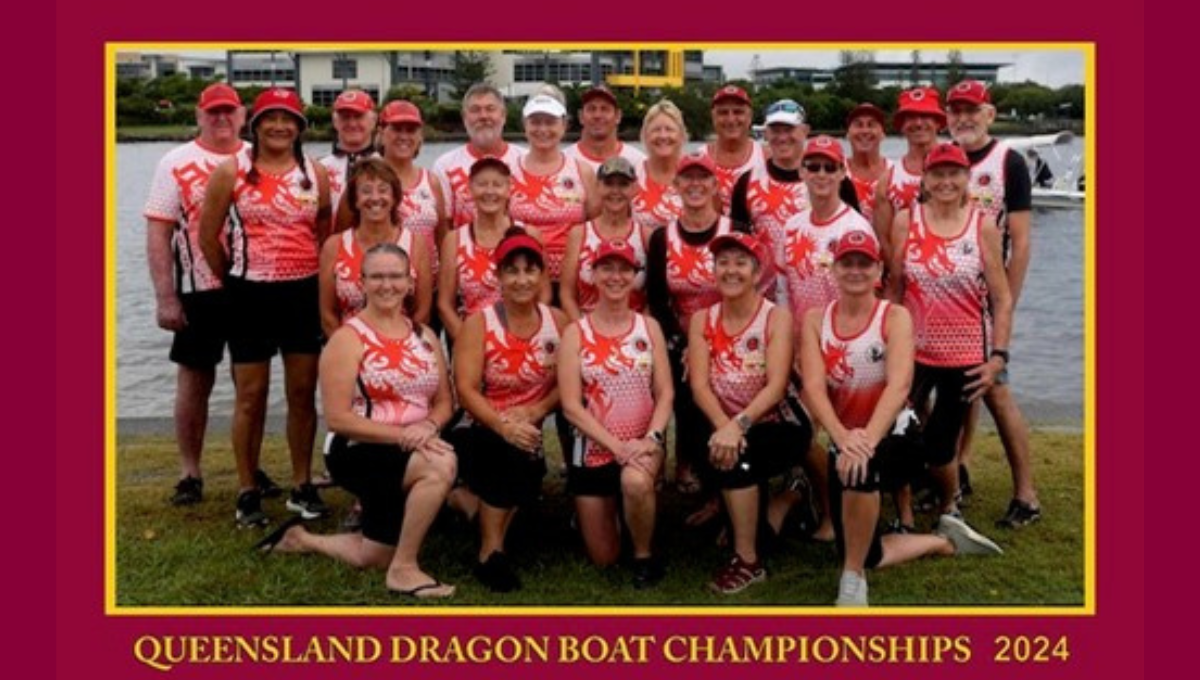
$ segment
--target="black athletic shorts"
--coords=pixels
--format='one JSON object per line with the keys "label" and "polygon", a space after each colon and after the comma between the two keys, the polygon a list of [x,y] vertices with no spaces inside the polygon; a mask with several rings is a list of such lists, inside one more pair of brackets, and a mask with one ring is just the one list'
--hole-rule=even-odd
{"label": "black athletic shorts", "polygon": [[362,507],[363,537],[385,545],[396,545],[399,539],[407,496],[403,489],[403,482],[411,455],[396,445],[352,442],[343,436],[337,435],[332,438],[326,458],[326,466],[336,483],[358,498]]}
{"label": "black athletic shorts", "polygon": [[322,329],[320,324],[317,276],[293,281],[264,283],[232,278],[226,279],[230,310],[229,344],[232,363],[258,363],[268,361],[277,351],[282,354],[319,354],[322,346]]}
{"label": "black athletic shorts", "polygon": [[567,475],[567,490],[569,494],[576,496],[617,497],[621,496],[621,484],[622,466],[614,460],[606,464],[592,467],[569,465]]}
{"label": "black athletic shorts", "polygon": [[[785,473],[800,462],[807,453],[813,435],[811,425],[806,421],[802,423],[784,422],[760,422],[753,425],[745,435],[747,445],[732,468],[728,470],[718,470],[713,467],[706,450],[703,462],[706,479],[713,480],[720,489],[741,489],[765,483],[772,478]],[[710,429],[705,435],[705,443],[711,434]]]}
{"label": "black athletic shorts", "polygon": [[959,439],[969,405],[964,387],[971,380],[964,373],[972,367],[957,367],[953,368],[935,367],[917,363],[910,395],[910,402],[915,405],[922,405],[935,393],[933,405],[921,430],[927,462],[932,466],[937,467],[949,464],[955,458]]}
{"label": "black athletic shorts", "polygon": [[229,308],[227,294],[224,288],[184,294],[179,296],[186,319],[185,327],[175,333],[169,356],[171,362],[195,369],[210,369],[221,362],[228,337]]}
{"label": "black athletic shorts", "polygon": [[507,509],[529,504],[540,496],[546,465],[543,455],[533,456],[509,444],[498,434],[483,426],[476,424],[453,430],[449,436],[459,458],[459,476],[468,487],[486,503],[493,507]]}

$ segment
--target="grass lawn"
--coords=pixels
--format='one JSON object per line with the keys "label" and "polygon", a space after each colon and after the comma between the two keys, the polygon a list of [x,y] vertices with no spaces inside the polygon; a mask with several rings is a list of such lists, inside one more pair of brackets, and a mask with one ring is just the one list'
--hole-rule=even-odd
{"label": "grass lawn", "polygon": [[[178,470],[173,438],[143,435],[117,437],[116,597],[119,606],[375,605],[413,604],[385,591],[382,572],[362,572],[317,555],[257,555],[248,549],[263,532],[234,528],[233,515],[236,478],[227,434],[217,432],[205,453],[205,501],[196,507],[174,508],[167,501]],[[734,597],[718,596],[707,591],[707,580],[726,554],[715,546],[715,528],[688,529],[682,523],[693,501],[680,498],[669,485],[661,495],[656,546],[667,567],[667,577],[657,588],[641,591],[630,588],[628,571],[620,567],[601,569],[587,563],[578,537],[569,529],[570,503],[563,495],[555,450],[545,482],[545,500],[539,511],[517,515],[508,547],[525,589],[505,596],[488,592],[470,575],[478,544],[473,527],[447,516],[438,521],[421,554],[424,570],[459,588],[453,600],[431,606],[484,605],[653,605],[686,606],[760,605],[827,606],[835,598],[840,567],[834,547],[788,536],[768,559],[769,581]],[[972,468],[975,497],[965,512],[968,521],[1002,545],[1006,553],[999,557],[932,558],[869,574],[871,605],[1080,605],[1084,599],[1083,437],[1080,433],[1033,432],[1034,466],[1044,512],[1042,522],[1018,531],[996,530],[992,522],[1003,514],[1011,491],[1007,465],[996,435],[980,435]],[[283,485],[290,469],[282,436],[268,436],[264,444],[264,468]],[[351,502],[348,494],[334,488],[323,493],[334,516],[312,523],[313,530],[333,532]],[[281,499],[264,501],[275,524],[289,515]],[[927,530],[937,518],[918,515],[919,529]],[[323,470],[319,453],[313,469]]]}

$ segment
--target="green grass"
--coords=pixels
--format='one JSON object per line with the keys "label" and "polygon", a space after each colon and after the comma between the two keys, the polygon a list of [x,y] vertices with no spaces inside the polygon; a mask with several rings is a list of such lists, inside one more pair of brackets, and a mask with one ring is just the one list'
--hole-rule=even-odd
{"label": "green grass", "polygon": [[[205,502],[190,508],[174,508],[167,501],[178,470],[173,439],[150,436],[119,436],[117,447],[116,595],[119,606],[407,605],[385,591],[382,572],[362,572],[317,555],[257,555],[248,550],[262,531],[236,529],[232,522],[236,478],[228,440],[217,432],[205,453]],[[525,586],[521,592],[498,596],[483,589],[470,575],[478,541],[471,527],[447,517],[438,522],[426,543],[421,560],[426,571],[459,588],[450,605],[654,605],[687,606],[761,605],[826,606],[836,595],[839,566],[834,547],[789,537],[768,560],[769,581],[735,597],[711,595],[704,586],[725,553],[715,546],[713,529],[685,529],[682,519],[691,508],[668,487],[661,496],[656,547],[667,563],[668,577],[655,590],[637,591],[628,586],[629,573],[621,567],[600,569],[586,562],[578,537],[569,530],[570,507],[553,461],[545,483],[546,499],[539,512],[520,515],[512,530],[509,548]],[[995,434],[980,436],[972,471],[976,494],[966,513],[967,520],[997,540],[1007,552],[996,558],[931,558],[869,574],[872,605],[1080,605],[1084,597],[1082,434],[1034,432],[1035,471],[1045,515],[1040,523],[1016,532],[992,528],[992,521],[1003,513],[1010,495],[1008,469]],[[280,437],[268,437],[264,445],[263,466],[281,483],[289,477],[286,450]],[[334,531],[351,500],[336,488],[323,494],[335,511],[332,517],[312,524],[315,531]],[[277,523],[289,514],[281,500],[266,500],[265,508]],[[918,516],[919,529],[929,529],[933,516]]]}

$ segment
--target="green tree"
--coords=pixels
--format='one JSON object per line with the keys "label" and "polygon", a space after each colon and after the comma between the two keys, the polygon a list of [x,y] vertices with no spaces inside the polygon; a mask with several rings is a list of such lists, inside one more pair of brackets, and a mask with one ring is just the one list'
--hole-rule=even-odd
{"label": "green tree", "polygon": [[464,96],[466,92],[473,84],[486,81],[492,74],[492,68],[490,60],[485,52],[477,51],[456,51],[454,57],[454,71],[452,79],[454,99],[459,100]]}
{"label": "green tree", "polygon": [[865,50],[843,50],[839,56],[840,64],[835,73],[834,81],[829,89],[836,95],[858,102],[867,101],[872,101],[872,95],[877,81],[874,71],[874,52]]}
{"label": "green tree", "polygon": [[946,88],[948,89],[964,79],[963,55],[961,50],[949,50],[947,57],[947,77]]}

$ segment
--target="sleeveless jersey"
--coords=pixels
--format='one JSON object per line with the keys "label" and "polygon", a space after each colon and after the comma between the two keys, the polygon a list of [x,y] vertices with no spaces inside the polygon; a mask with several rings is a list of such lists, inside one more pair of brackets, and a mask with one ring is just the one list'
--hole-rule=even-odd
{"label": "sleeveless jersey", "polygon": [[[593,221],[588,221],[584,226],[584,230],[579,257],[577,275],[577,299],[580,309],[585,313],[593,310],[599,302],[600,296],[594,282],[593,263],[598,250],[604,241],[597,231]],[[628,228],[626,235],[620,238],[630,244],[633,249],[640,268],[635,277],[630,297],[630,307],[636,311],[642,311],[646,304],[645,286],[646,282],[646,266],[647,256],[641,228],[631,223]]]}
{"label": "sleeveless jersey", "polygon": [[541,233],[545,252],[547,271],[553,281],[559,281],[569,231],[574,225],[582,223],[586,218],[587,193],[582,180],[578,162],[573,158],[564,156],[562,164],[558,170],[546,175],[537,175],[525,169],[522,162],[518,162],[513,174],[513,188],[510,203],[510,216],[513,221],[518,221],[538,229]]}
{"label": "sleeveless jersey", "polygon": [[[171,244],[174,260],[174,278],[176,292],[183,294],[218,289],[222,283],[209,267],[200,249],[199,242],[200,215],[209,178],[216,167],[241,150],[244,145],[240,141],[237,151],[227,154],[208,149],[196,139],[170,150],[161,160],[156,169],[143,213],[146,218],[175,224]],[[223,244],[227,234],[222,233]]]}
{"label": "sleeveless jersey", "polygon": [[785,249],[785,272],[788,304],[796,324],[801,323],[807,311],[815,307],[823,307],[837,297],[837,287],[832,271],[834,246],[843,235],[850,231],[861,231],[869,235],[872,241],[877,240],[872,227],[860,214],[843,203],[833,217],[825,222],[815,221],[811,208],[803,211],[788,221]]}
{"label": "sleeveless jersey", "polygon": [[914,174],[909,171],[903,158],[893,163],[887,175],[888,186],[886,195],[896,212],[906,210],[916,203],[921,191],[921,173]]}
{"label": "sleeveless jersey", "polygon": [[1006,192],[1006,177],[1005,166],[1009,148],[1003,141],[996,141],[989,154],[971,167],[968,190],[977,207],[993,218],[1003,233],[1007,233],[1007,214],[1005,202]]}
{"label": "sleeveless jersey", "polygon": [[886,364],[886,317],[891,303],[876,299],[868,324],[858,333],[849,337],[838,334],[834,323],[838,303],[835,299],[826,306],[821,323],[820,340],[829,396],[838,419],[847,429],[862,428],[868,424],[887,383]]}
{"label": "sleeveless jersey", "polygon": [[[470,194],[469,179],[469,171],[474,162],[487,154],[475,150],[471,145],[467,144],[445,153],[434,162],[432,172],[441,185],[447,211],[451,216],[453,226],[457,227],[473,222],[475,215],[475,206]],[[526,152],[518,146],[503,143],[503,149],[499,156],[514,172],[518,166],[519,158]]]}
{"label": "sleeveless jersey", "polygon": [[917,362],[931,366],[952,367],[974,366],[986,360],[990,331],[990,317],[987,312],[988,293],[985,281],[980,230],[984,213],[976,208],[971,210],[961,231],[955,236],[944,238],[932,233],[926,225],[924,207],[913,209],[905,248],[904,301],[913,318]]}
{"label": "sleeveless jersey", "polygon": [[[564,149],[563,153],[568,156],[589,167],[595,172],[607,158],[601,158],[590,155],[577,142]],[[626,158],[635,169],[646,160],[646,155],[641,151],[622,142],[618,142],[618,152],[614,155]]]}
{"label": "sleeveless jersey", "polygon": [[[361,276],[361,269],[364,253],[357,240],[354,229],[347,229],[337,236],[340,242],[334,265],[335,291],[340,317],[343,322],[362,310],[366,303]],[[417,270],[425,264],[416,262],[411,256],[414,235],[408,229],[401,229],[396,244],[410,254],[410,276],[414,286],[407,302],[411,304],[415,298]]]}
{"label": "sleeveless jersey", "polygon": [[424,169],[420,169],[417,183],[412,187],[404,191],[404,195],[397,209],[401,225],[406,232],[410,231],[424,240],[430,260],[430,268],[435,282],[439,268],[438,245],[436,241],[436,231],[438,220],[437,200],[432,187],[432,178],[430,172]]}
{"label": "sleeveless jersey", "polygon": [[538,304],[542,326],[529,338],[522,338],[510,332],[501,321],[497,310],[498,304],[485,307],[483,311],[485,327],[483,393],[491,406],[501,413],[510,408],[532,404],[544,398],[556,385],[556,352],[561,339],[549,306]]}
{"label": "sleeveless jersey", "polygon": [[356,162],[380,156],[373,147],[369,146],[363,151],[358,153],[332,154],[323,157],[318,161],[327,171],[328,176],[331,206],[336,210],[347,189],[352,169],[350,165],[351,158]]}
{"label": "sleeveless jersey", "polygon": [[[596,332],[589,314],[579,321],[580,345],[580,366],[584,401],[589,412],[611,433],[622,442],[646,437],[654,410],[653,391],[653,345],[645,317],[636,313],[630,328],[622,335],[610,337]],[[576,444],[573,463],[577,466],[595,467],[614,461],[613,454],[594,441],[579,436]]]}
{"label": "sleeveless jersey", "polygon": [[[710,368],[709,383],[724,412],[730,416],[740,413],[767,384],[767,345],[769,341],[769,316],[775,305],[766,299],[760,299],[759,308],[746,326],[736,334],[728,334],[722,324],[724,303],[719,302],[707,309],[704,336],[710,352]],[[778,413],[774,410],[760,421],[773,421],[778,419]]]}
{"label": "sleeveless jersey", "polygon": [[775,180],[770,175],[766,163],[751,169],[747,186],[746,197],[750,216],[754,232],[768,244],[774,256],[777,267],[782,269],[785,265],[786,224],[788,220],[808,206],[808,191],[803,181],[792,183]]}
{"label": "sleeveless jersey", "polygon": [[859,211],[868,222],[873,219],[875,194],[879,181],[885,181],[892,176],[894,164],[892,160],[883,159],[884,169],[880,175],[873,180],[856,176],[853,172],[848,162],[847,167],[847,172],[853,184],[859,204]]}
{"label": "sleeveless jersey", "polygon": [[682,214],[682,200],[673,184],[660,184],[651,178],[645,163],[636,166],[638,175],[637,190],[632,202],[633,213],[635,221],[646,230],[651,231],[671,223]]}
{"label": "sleeveless jersey", "polygon": [[[720,294],[716,285],[714,273],[714,259],[707,243],[696,246],[689,245],[679,234],[679,222],[675,219],[667,228],[666,280],[671,302],[681,328],[686,334],[688,327],[688,318],[694,313],[719,302]],[[730,233],[733,225],[728,217],[722,216],[719,220],[713,238]]]}
{"label": "sleeveless jersey", "polygon": [[712,158],[718,182],[718,191],[721,201],[721,213],[728,215],[730,210],[732,193],[734,186],[741,175],[754,169],[760,169],[765,172],[766,157],[762,145],[752,140],[752,148],[748,158],[739,165],[731,167],[723,165],[717,161],[712,152],[711,145],[705,144],[699,152]]}
{"label": "sleeveless jersey", "polygon": [[494,248],[481,246],[475,240],[472,225],[468,224],[457,229],[456,265],[460,303],[459,308],[460,317],[464,319],[468,316],[500,301],[501,293],[492,257]]}
{"label": "sleeveless jersey", "polygon": [[302,188],[304,176],[299,167],[294,167],[280,175],[259,171],[257,185],[251,185],[247,178],[252,165],[249,150],[245,149],[237,154],[237,171],[230,213],[231,276],[257,282],[276,282],[303,279],[317,274],[319,257],[316,230],[319,195],[314,163],[306,157],[304,161],[311,188]]}
{"label": "sleeveless jersey", "polygon": [[353,317],[347,323],[363,344],[356,393],[351,404],[356,413],[375,422],[399,426],[412,424],[428,417],[431,403],[438,390],[440,375],[435,349],[421,334],[420,327],[415,325],[405,339],[391,338],[380,334],[359,317]]}

